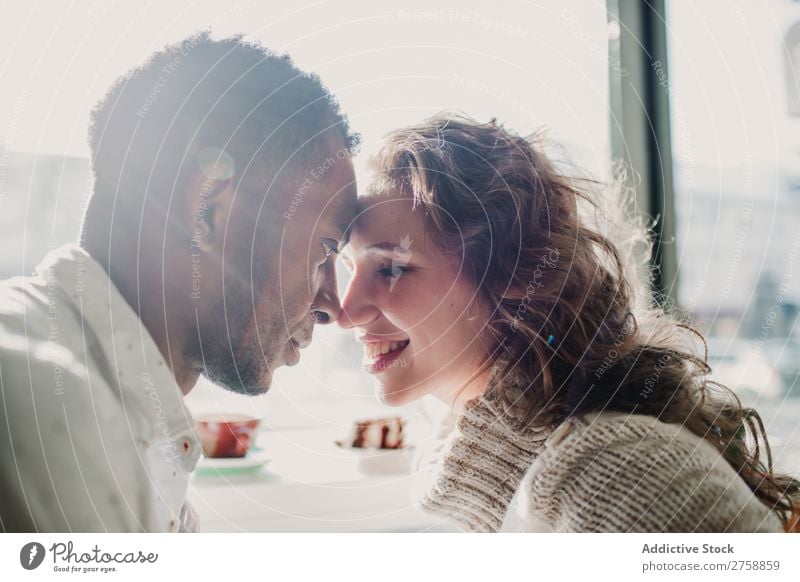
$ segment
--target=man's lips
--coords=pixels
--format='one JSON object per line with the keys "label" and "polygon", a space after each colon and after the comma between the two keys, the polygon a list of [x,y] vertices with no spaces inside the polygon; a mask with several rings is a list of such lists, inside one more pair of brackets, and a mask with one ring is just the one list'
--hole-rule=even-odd
{"label": "man's lips", "polygon": [[312,339],[310,334],[304,337],[292,336],[289,341],[299,349],[304,349],[310,345]]}
{"label": "man's lips", "polygon": [[304,349],[309,346],[312,340],[313,332],[313,325],[309,327],[303,325],[297,327],[295,332],[290,337],[290,342],[292,342],[300,349]]}
{"label": "man's lips", "polygon": [[300,346],[294,339],[290,339],[289,344],[289,351],[287,356],[286,365],[293,366],[299,363],[300,357]]}
{"label": "man's lips", "polygon": [[300,350],[301,350],[309,346],[312,338],[311,333],[304,333],[290,337],[288,344],[289,344],[289,352],[286,365],[293,366],[300,362]]}

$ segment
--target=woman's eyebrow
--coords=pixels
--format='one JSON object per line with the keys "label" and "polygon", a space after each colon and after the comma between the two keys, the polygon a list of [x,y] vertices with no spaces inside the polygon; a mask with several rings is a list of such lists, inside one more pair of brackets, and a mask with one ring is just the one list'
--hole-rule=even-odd
{"label": "woman's eyebrow", "polygon": [[372,244],[367,247],[367,251],[383,250],[384,251],[393,251],[398,246],[396,243],[392,243],[384,241],[385,242],[376,243]]}

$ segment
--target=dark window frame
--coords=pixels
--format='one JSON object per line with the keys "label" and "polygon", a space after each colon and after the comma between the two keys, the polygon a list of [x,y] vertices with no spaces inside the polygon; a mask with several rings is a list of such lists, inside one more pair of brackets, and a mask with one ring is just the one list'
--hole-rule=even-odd
{"label": "dark window frame", "polygon": [[610,130],[612,155],[615,160],[621,160],[629,173],[632,185],[635,189],[637,211],[654,221],[654,244],[651,262],[654,270],[653,291],[657,299],[664,305],[678,305],[678,279],[676,237],[675,197],[670,120],[670,84],[666,20],[666,0],[607,0],[608,19],[619,23],[620,37],[609,40],[609,76]]}

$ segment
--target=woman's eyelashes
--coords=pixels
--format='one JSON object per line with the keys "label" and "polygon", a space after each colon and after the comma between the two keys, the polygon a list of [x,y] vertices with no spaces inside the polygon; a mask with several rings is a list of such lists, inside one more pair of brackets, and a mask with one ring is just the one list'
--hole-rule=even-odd
{"label": "woman's eyelashes", "polygon": [[[396,280],[402,275],[416,270],[415,267],[401,263],[395,263],[391,262],[380,262],[376,270],[377,275],[382,279],[389,280]],[[360,269],[369,270],[372,259],[363,260],[354,260],[346,250],[344,253],[338,255],[341,259],[343,266],[352,273],[355,269],[362,270]]]}
{"label": "woman's eyelashes", "polygon": [[378,274],[384,278],[389,279],[395,279],[399,278],[402,274],[407,273],[413,270],[413,268],[407,266],[399,265],[394,265],[388,264],[386,265],[382,265],[378,270]]}

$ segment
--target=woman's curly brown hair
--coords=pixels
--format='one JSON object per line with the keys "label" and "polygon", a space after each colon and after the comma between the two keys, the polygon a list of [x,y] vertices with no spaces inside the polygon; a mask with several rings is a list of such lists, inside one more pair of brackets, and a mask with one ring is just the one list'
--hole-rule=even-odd
{"label": "woman's curly brown hair", "polygon": [[643,222],[625,214],[629,206],[624,187],[609,188],[551,161],[545,153],[545,139],[519,137],[495,122],[481,123],[462,115],[447,113],[391,133],[375,159],[376,178],[372,188],[377,192],[400,189],[411,195],[422,210],[439,247],[463,260],[462,271],[478,289],[480,298],[493,312],[488,328],[496,347],[490,359],[506,373],[522,374],[530,381],[524,395],[507,404],[523,409],[532,423],[556,425],[572,415],[609,410],[656,416],[663,422],[680,424],[713,445],[760,499],[778,514],[787,530],[796,527],[800,483],[793,478],[773,472],[770,449],[760,417],[753,409],[743,408],[734,392],[710,380],[706,357],[698,355],[700,334],[658,305],[650,289],[650,231]]}

